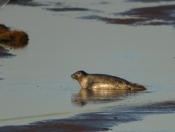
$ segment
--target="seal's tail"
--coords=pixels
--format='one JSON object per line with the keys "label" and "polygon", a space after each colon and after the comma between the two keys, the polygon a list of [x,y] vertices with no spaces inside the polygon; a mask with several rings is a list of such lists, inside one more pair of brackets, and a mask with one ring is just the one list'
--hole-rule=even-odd
{"label": "seal's tail", "polygon": [[135,90],[142,90],[140,91],[144,90],[148,89],[142,85],[140,85],[136,83],[132,83],[130,82],[131,87]]}

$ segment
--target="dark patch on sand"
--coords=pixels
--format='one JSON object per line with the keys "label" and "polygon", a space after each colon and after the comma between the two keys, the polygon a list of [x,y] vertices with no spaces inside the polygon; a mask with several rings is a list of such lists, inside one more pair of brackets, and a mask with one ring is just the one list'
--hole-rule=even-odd
{"label": "dark patch on sand", "polygon": [[147,7],[139,8],[131,9],[131,10],[121,13],[116,14],[119,15],[127,16],[131,17],[143,18],[146,20],[139,24],[142,25],[173,25],[175,24],[174,13],[175,9],[175,5],[164,5],[162,6]]}
{"label": "dark patch on sand", "polygon": [[101,2],[99,3],[103,5],[106,4],[110,4],[110,2],[105,1],[103,1]]}
{"label": "dark patch on sand", "polygon": [[132,2],[143,2],[147,3],[152,2],[170,2],[175,1],[175,0],[127,0],[125,1]]}
{"label": "dark patch on sand", "polygon": [[104,17],[96,15],[94,15],[79,17],[79,18],[83,19],[87,19],[94,20],[103,21],[110,24],[115,24],[132,25],[155,25],[153,26],[160,25],[175,25],[175,21],[174,17],[175,13],[174,14],[175,9],[175,5],[164,5],[162,6],[147,7],[139,8],[135,8],[128,11],[123,12],[119,13],[115,13],[113,14],[118,16],[118,17],[122,16],[126,16],[129,18],[114,18]]}
{"label": "dark patch on sand", "polygon": [[49,4],[43,3],[35,2],[32,0],[10,0],[9,4],[14,4],[24,6],[34,6],[32,7],[37,6],[46,6]]}
{"label": "dark patch on sand", "polygon": [[112,18],[104,17],[96,15],[91,15],[93,16],[86,16],[80,17],[78,18],[85,19],[89,19],[94,20],[103,21],[109,24],[118,24],[133,25],[140,25],[142,21],[143,22],[145,21],[149,19],[144,18],[124,18],[126,19],[122,18]]}
{"label": "dark patch on sand", "polygon": [[[174,14],[175,9],[175,5],[165,5],[161,6],[147,7],[139,8],[135,8],[125,12],[119,13],[115,13],[113,14],[118,16],[120,17],[115,18],[105,17],[97,15],[93,15],[80,17],[80,18],[85,19],[92,19],[105,22],[109,24],[114,24],[133,25],[150,25],[154,26],[163,25],[171,25],[175,26],[175,18],[174,20],[175,12]],[[16,4],[26,6],[44,6],[53,5],[56,7],[52,8],[45,8],[46,10],[58,12],[62,12],[73,11],[73,12],[78,11],[84,11],[103,12],[98,10],[93,10],[86,8],[76,7],[72,7],[69,5],[64,4],[66,3],[56,2],[36,2],[32,0],[12,0],[8,3],[12,4]],[[125,0],[128,2],[143,2],[147,3],[152,2],[170,2],[175,1],[175,0]],[[106,4],[109,3],[104,1],[99,4]],[[130,18],[125,18],[119,16],[125,16],[129,17]]]}
{"label": "dark patch on sand", "polygon": [[118,14],[121,15],[125,15],[139,17],[144,17],[154,19],[172,20],[175,20],[172,18],[175,18],[171,15],[173,15],[173,11],[175,10],[175,5],[164,5],[162,6],[147,7],[139,8],[131,9],[131,10],[121,13]]}
{"label": "dark patch on sand", "polygon": [[85,8],[71,7],[67,7],[63,8],[46,8],[46,10],[48,10],[57,12],[61,11],[59,12],[64,11],[88,11],[90,10]]}
{"label": "dark patch on sand", "polygon": [[56,7],[48,8],[43,8],[50,11],[59,12],[72,12],[83,11],[81,12],[87,11],[100,12],[99,10],[92,10],[87,8],[79,7],[73,7],[70,5],[65,4],[67,3],[60,2],[53,3],[55,2],[53,2],[49,3],[53,5]]}
{"label": "dark patch on sand", "polygon": [[148,105],[139,106],[135,106],[127,108],[110,109],[106,111],[97,112],[93,112],[89,113],[79,114],[69,118],[63,119],[48,120],[36,122],[29,125],[13,126],[8,126],[0,127],[0,131],[5,132],[33,132],[53,132],[67,131],[65,132],[79,131],[94,132],[110,130],[111,127],[119,125],[119,124],[129,122],[141,120],[146,116],[148,115],[159,114],[165,114],[174,113],[175,111],[175,101],[166,101],[168,102],[150,104]]}

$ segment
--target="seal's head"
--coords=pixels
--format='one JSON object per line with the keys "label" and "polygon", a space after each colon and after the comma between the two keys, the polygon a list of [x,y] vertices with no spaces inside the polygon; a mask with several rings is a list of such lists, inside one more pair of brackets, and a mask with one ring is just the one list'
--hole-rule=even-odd
{"label": "seal's head", "polygon": [[72,79],[76,79],[78,81],[82,80],[83,78],[84,77],[88,74],[84,71],[78,71],[76,72],[75,73],[71,75]]}

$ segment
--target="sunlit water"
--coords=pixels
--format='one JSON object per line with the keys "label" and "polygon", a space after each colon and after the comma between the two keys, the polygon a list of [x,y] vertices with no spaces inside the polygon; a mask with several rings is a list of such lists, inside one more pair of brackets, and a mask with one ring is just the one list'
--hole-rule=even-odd
{"label": "sunlit water", "polygon": [[[134,105],[167,100],[175,100],[174,94],[175,92],[175,51],[174,53],[175,31],[172,26],[132,26],[109,24],[94,20],[87,20],[79,19],[79,17],[97,14],[113,17],[111,13],[121,12],[134,7],[145,6],[143,3],[129,3],[121,1],[110,1],[106,4],[100,4],[101,0],[91,1],[74,1],[62,1],[66,4],[75,7],[81,7],[99,11],[58,12],[48,11],[44,9],[46,7],[34,7],[11,5],[7,5],[0,13],[0,23],[4,24],[13,28],[23,30],[27,32],[30,40],[28,46],[24,49],[9,51],[13,54],[18,55],[11,58],[0,58],[0,78],[4,78],[0,82],[0,125],[12,125],[23,124],[38,120],[47,119],[60,118],[82,112],[97,111],[101,109],[106,109],[111,107],[124,107],[130,105]],[[118,99],[107,102],[91,100],[84,106],[76,105],[72,100],[74,96],[80,92],[80,87],[78,83],[71,79],[70,75],[78,70],[84,70],[90,73],[100,73],[109,74],[121,77],[127,80],[141,84],[147,87],[147,91],[140,92],[136,94],[127,94]],[[48,7],[54,7],[53,3]]]}

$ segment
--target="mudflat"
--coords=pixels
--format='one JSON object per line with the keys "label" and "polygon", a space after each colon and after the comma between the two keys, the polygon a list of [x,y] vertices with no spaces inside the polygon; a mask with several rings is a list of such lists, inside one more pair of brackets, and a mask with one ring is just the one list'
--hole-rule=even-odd
{"label": "mudflat", "polygon": [[[117,127],[135,122],[140,122],[144,123],[145,118],[153,115],[157,116],[170,114],[174,115],[175,107],[174,95],[175,91],[174,87],[175,65],[174,43],[175,39],[174,34],[174,13],[175,5],[174,0],[122,0],[98,1],[61,0],[57,2],[51,0],[47,1],[39,0],[35,1],[31,0],[12,0],[0,12],[1,17],[0,22],[12,28],[23,30],[30,36],[30,42],[26,45],[9,45],[0,39],[4,47],[0,47],[0,56],[6,57],[13,53],[16,57],[6,59],[0,57],[0,111],[0,131],[5,132],[17,132],[62,131],[115,131]],[[71,73],[80,69],[95,73],[102,73],[119,76],[146,86],[148,90],[139,92],[125,91],[94,91],[80,90],[80,86],[70,78]],[[172,121],[167,117],[164,121],[166,129]],[[3,39],[5,38],[4,33],[7,30],[5,26],[0,32]],[[142,131],[148,131],[147,124]],[[164,130],[169,132],[174,130],[174,128]],[[137,129],[136,124],[131,127]]]}
{"label": "mudflat", "polygon": [[118,125],[122,123],[127,123],[135,121],[141,121],[145,116],[159,114],[167,114],[174,113],[175,111],[175,101],[166,101],[164,102],[154,103],[150,104],[134,106],[126,108],[120,108],[118,109],[110,108],[107,110],[103,111],[95,112],[80,114],[70,117],[70,118],[50,120],[46,120],[32,123],[28,125],[12,126],[8,126],[0,127],[0,131],[5,132],[32,132],[30,131],[37,132],[41,132],[39,131],[46,132],[50,132],[52,131],[57,132],[64,131],[68,132],[77,131],[96,132],[101,131],[112,130],[111,126],[112,127]]}

